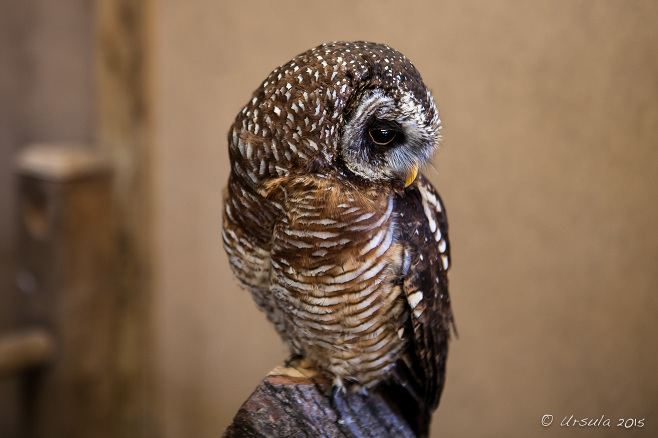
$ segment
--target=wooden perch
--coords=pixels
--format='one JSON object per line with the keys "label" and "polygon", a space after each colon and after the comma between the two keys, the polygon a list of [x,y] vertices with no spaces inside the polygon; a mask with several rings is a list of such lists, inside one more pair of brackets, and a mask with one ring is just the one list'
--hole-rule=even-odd
{"label": "wooden perch", "polygon": [[251,395],[238,411],[231,424],[224,433],[223,438],[262,437],[343,437],[355,438],[414,437],[427,434],[426,427],[414,428],[404,415],[405,408],[403,399],[395,397],[390,387],[384,388],[379,386],[364,393],[357,392],[349,388],[344,392],[332,392],[331,381],[315,370],[304,366],[303,361],[295,360],[288,366],[280,366],[272,370]]}

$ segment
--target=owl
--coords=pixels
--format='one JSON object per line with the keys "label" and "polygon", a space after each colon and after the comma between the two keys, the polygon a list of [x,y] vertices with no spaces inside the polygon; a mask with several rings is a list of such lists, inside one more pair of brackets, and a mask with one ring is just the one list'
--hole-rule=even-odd
{"label": "owl", "polygon": [[333,42],[309,50],[271,72],[236,118],[228,137],[231,171],[224,197],[223,243],[234,275],[271,322],[290,349],[330,377],[337,388],[370,389],[383,382],[395,381],[419,394],[429,414],[437,407],[444,382],[447,347],[453,320],[448,292],[449,245],[445,210],[437,191],[418,170],[428,163],[439,142],[441,122],[431,94],[415,67],[404,55],[385,45],[367,42]]}

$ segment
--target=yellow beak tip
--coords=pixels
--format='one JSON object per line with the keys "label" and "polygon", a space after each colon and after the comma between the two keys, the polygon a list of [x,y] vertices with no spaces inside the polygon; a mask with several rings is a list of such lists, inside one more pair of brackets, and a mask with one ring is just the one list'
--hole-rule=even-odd
{"label": "yellow beak tip", "polygon": [[418,172],[418,166],[416,165],[415,164],[407,176],[405,182],[405,188],[412,184],[415,180],[417,176]]}

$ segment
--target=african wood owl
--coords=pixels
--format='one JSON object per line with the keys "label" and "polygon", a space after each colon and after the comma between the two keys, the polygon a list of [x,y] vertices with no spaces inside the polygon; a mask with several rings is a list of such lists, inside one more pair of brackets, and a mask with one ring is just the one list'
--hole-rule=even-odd
{"label": "african wood owl", "polygon": [[236,118],[228,136],[231,171],[224,201],[223,241],[233,271],[242,287],[250,291],[258,307],[264,311],[294,355],[299,355],[332,378],[337,387],[352,386],[366,390],[394,376],[405,374],[425,402],[429,413],[436,408],[443,387],[448,340],[453,320],[448,292],[449,245],[445,209],[435,189],[418,170],[427,164],[438,145],[441,121],[432,96],[415,67],[404,55],[385,45],[366,42],[336,42],[311,49],[271,72]]}

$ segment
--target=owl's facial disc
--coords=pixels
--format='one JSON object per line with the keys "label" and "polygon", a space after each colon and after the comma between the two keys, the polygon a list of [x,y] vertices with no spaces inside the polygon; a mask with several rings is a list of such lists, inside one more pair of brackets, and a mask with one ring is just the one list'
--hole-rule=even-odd
{"label": "owl's facial disc", "polygon": [[437,143],[437,135],[433,125],[425,120],[419,104],[406,95],[397,100],[379,90],[369,90],[362,96],[343,129],[340,145],[340,151],[343,161],[351,172],[370,181],[397,180],[403,182],[405,187],[413,183],[420,167],[428,161]]}

